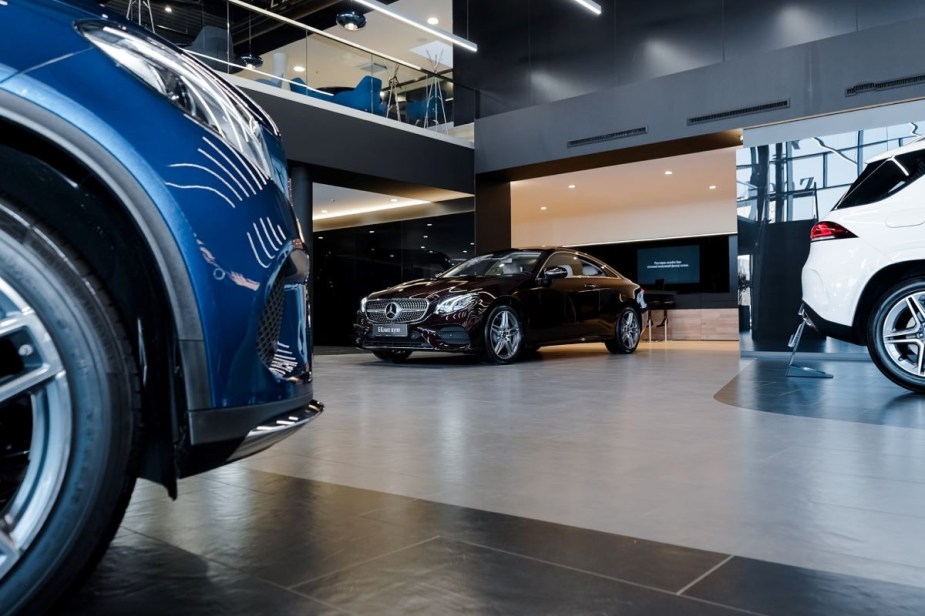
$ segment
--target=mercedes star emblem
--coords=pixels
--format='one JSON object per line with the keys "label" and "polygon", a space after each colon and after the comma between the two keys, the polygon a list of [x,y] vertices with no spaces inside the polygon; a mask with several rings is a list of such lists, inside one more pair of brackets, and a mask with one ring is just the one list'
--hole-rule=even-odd
{"label": "mercedes star emblem", "polygon": [[390,302],[385,309],[385,316],[390,320],[394,320],[402,313],[402,308],[398,304],[394,302]]}

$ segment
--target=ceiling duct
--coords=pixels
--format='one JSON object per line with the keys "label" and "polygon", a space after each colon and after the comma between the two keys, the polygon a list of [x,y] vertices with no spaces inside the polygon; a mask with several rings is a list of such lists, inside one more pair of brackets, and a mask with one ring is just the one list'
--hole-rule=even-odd
{"label": "ceiling duct", "polygon": [[788,99],[779,101],[758,105],[705,115],[687,118],[687,125],[692,126],[742,116],[790,108],[790,101]]}

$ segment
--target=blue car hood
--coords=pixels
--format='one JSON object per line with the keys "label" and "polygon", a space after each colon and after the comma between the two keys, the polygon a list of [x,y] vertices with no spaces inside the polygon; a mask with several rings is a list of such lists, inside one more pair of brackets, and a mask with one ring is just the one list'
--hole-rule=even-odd
{"label": "blue car hood", "polygon": [[90,43],[76,32],[73,26],[75,20],[102,17],[108,13],[100,4],[86,0],[36,0],[22,1],[16,0],[0,5],[0,81],[12,75],[89,49]]}

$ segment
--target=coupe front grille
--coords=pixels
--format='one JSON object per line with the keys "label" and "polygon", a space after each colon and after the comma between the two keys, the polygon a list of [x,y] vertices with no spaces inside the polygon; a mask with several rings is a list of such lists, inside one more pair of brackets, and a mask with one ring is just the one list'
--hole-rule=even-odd
{"label": "coupe front grille", "polygon": [[428,308],[428,303],[426,299],[398,298],[394,299],[378,299],[368,300],[366,306],[366,316],[372,323],[412,323],[420,320],[426,315]]}

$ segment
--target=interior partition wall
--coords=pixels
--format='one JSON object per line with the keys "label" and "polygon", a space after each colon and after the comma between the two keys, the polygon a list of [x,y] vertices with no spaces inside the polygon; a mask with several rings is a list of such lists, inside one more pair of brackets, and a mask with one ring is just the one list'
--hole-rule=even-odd
{"label": "interior partition wall", "polygon": [[315,269],[314,274],[314,339],[316,345],[335,346],[350,346],[354,345],[353,326],[362,296],[408,280],[431,277],[468,258],[475,255],[474,213],[455,214],[318,232],[314,236]]}

